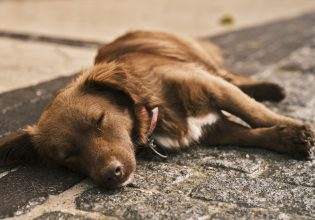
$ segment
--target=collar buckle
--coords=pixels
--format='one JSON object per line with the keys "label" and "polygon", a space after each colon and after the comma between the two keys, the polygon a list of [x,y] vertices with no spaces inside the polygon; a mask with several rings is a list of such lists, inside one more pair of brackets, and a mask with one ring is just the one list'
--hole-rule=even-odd
{"label": "collar buckle", "polygon": [[152,151],[162,158],[165,158],[163,159],[167,158],[167,156],[162,154],[159,152],[158,152],[156,148],[157,148],[157,146],[154,142],[154,138],[150,137],[148,140],[148,142],[147,146],[150,148],[151,148]]}

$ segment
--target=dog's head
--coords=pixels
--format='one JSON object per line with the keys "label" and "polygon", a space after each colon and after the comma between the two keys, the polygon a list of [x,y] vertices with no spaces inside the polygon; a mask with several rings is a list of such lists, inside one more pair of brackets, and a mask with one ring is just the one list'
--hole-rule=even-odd
{"label": "dog's head", "polygon": [[0,165],[11,163],[35,161],[42,161],[54,164],[61,164],[73,170],[81,172],[91,177],[94,182],[105,187],[114,187],[122,185],[132,178],[136,168],[135,151],[135,145],[144,144],[147,140],[148,131],[150,126],[150,120],[145,107],[145,94],[140,83],[133,79],[127,67],[112,63],[100,64],[85,72],[67,87],[59,92],[41,116],[37,124],[12,134],[0,140]]}

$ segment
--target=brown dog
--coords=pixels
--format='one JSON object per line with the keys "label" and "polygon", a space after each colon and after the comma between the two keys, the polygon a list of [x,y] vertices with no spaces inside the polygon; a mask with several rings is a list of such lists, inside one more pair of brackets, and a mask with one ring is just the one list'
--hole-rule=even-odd
{"label": "brown dog", "polygon": [[[241,75],[229,72],[224,69],[223,62],[218,48],[211,43],[179,37],[170,34],[149,32],[134,32],[125,35],[100,49],[95,61],[96,65],[84,73],[57,94],[40,118],[37,124],[3,138],[0,142],[0,160],[2,165],[13,163],[32,161],[42,161],[60,164],[90,176],[97,184],[108,187],[122,186],[131,179],[136,168],[135,147],[148,144],[148,137],[152,136],[158,145],[170,149],[180,149],[196,143],[209,146],[218,145],[232,145],[261,147],[300,158],[313,158],[315,136],[311,127],[303,122],[276,114],[254,100],[281,101],[284,97],[284,90],[276,84],[267,82],[257,82]],[[244,126],[230,120],[223,111],[238,117],[250,126]]]}

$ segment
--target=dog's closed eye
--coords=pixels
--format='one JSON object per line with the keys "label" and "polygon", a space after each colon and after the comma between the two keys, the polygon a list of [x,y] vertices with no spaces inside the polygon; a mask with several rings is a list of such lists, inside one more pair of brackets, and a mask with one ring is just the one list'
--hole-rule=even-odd
{"label": "dog's closed eye", "polygon": [[97,122],[97,127],[100,128],[101,128],[105,117],[105,115],[103,112],[98,118],[96,124]]}

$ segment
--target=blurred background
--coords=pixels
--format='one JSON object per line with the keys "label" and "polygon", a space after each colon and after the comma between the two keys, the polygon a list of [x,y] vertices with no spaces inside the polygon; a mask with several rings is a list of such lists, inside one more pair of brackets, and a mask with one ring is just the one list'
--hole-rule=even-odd
{"label": "blurred background", "polygon": [[315,0],[222,0],[218,1],[204,0],[160,0],[156,1],[150,0],[0,0],[0,29],[21,32],[36,33],[45,35],[80,39],[108,41],[129,30],[142,29],[161,30],[179,33],[198,37],[212,35],[245,27],[271,21],[275,19],[291,17],[310,10],[315,7]]}
{"label": "blurred background", "polygon": [[[69,75],[80,69],[92,65],[97,45],[102,42],[107,42],[128,31],[138,29],[168,31],[195,37],[208,37],[281,19],[287,19],[313,10],[315,6],[315,0],[224,0],[217,1],[203,0],[137,0],[133,1],[129,0],[0,0],[0,58],[0,93],[11,90],[32,85],[64,75]],[[70,46],[77,43],[78,47]],[[90,43],[86,46],[81,45],[85,43]]]}

